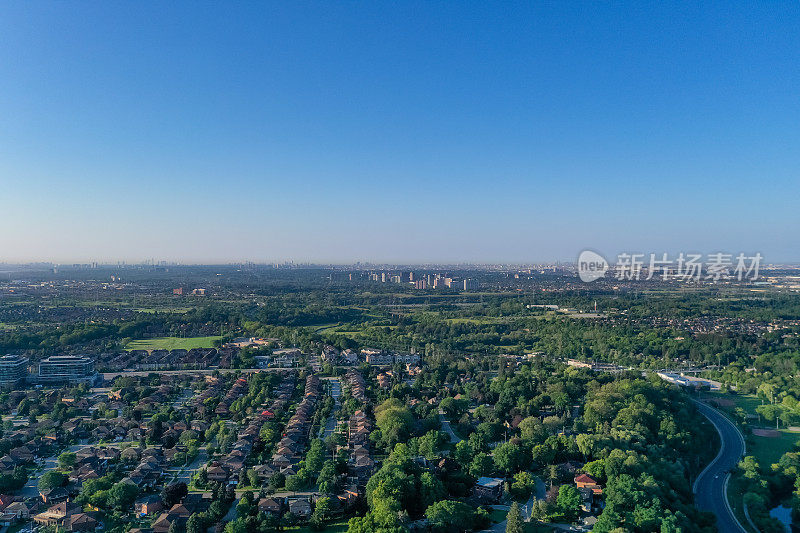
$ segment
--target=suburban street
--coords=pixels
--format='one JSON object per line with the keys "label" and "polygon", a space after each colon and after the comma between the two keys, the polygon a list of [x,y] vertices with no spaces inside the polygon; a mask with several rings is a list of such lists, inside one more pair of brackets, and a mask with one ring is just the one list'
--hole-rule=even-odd
{"label": "suburban street", "polygon": [[189,484],[193,475],[198,470],[208,462],[207,445],[199,447],[199,448],[197,457],[189,465],[175,469],[170,469],[170,471],[174,476],[172,482],[183,482]]}
{"label": "suburban street", "polygon": [[334,400],[335,404],[324,426],[323,433],[323,440],[326,439],[332,435],[336,429],[338,412],[340,408],[341,386],[338,378],[328,378],[324,378],[324,381],[328,383],[330,387],[329,393]]}
{"label": "suburban street", "polygon": [[456,443],[461,440],[455,433],[452,429],[450,423],[445,416],[444,412],[440,408],[438,412],[442,430],[443,430],[448,434],[450,443]]}
{"label": "suburban street", "polygon": [[[544,482],[537,478],[536,481],[536,487],[528,500],[520,506],[523,520],[529,523],[532,519],[533,505],[537,499],[545,499],[546,495],[546,486]],[[502,533],[505,531],[507,524],[507,520],[503,520],[482,531],[481,533],[491,532],[496,533]],[[511,507],[507,505],[492,505],[492,509],[508,511]]]}
{"label": "suburban street", "polygon": [[727,502],[727,484],[731,469],[734,468],[745,452],[744,440],[738,429],[724,416],[714,409],[705,404],[696,401],[699,410],[716,427],[721,439],[721,448],[716,458],[700,474],[694,484],[695,502],[699,509],[712,512],[717,516],[717,526],[720,531],[729,532],[742,532],[746,531],[737,520]]}
{"label": "suburban street", "polygon": [[38,482],[42,475],[56,467],[58,463],[58,456],[64,452],[76,452],[89,445],[85,444],[76,444],[67,447],[67,448],[58,452],[58,454],[45,458],[42,466],[33,473],[28,481],[18,492],[19,495],[27,498],[36,496],[39,494],[38,487]]}

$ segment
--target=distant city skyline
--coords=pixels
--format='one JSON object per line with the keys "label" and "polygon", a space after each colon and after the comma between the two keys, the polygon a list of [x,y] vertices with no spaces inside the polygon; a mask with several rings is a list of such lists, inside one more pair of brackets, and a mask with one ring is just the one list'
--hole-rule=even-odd
{"label": "distant city skyline", "polygon": [[587,247],[612,256],[622,251],[762,253],[765,263],[800,262],[800,98],[800,5],[788,3],[704,4],[622,2],[613,4],[513,3],[295,3],[203,4],[180,2],[3,3],[0,13],[0,262],[139,262],[151,258],[195,264],[293,261],[320,263],[523,263],[572,261]]}

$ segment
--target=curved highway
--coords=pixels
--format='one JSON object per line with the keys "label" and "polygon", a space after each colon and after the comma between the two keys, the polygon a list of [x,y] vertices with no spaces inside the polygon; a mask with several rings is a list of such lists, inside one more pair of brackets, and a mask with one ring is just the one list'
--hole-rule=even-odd
{"label": "curved highway", "polygon": [[727,485],[731,470],[736,466],[745,452],[745,445],[744,440],[737,427],[723,415],[716,410],[703,403],[695,401],[700,411],[715,427],[720,436],[721,442],[721,447],[717,456],[700,474],[694,483],[695,503],[699,509],[712,512],[716,515],[718,531],[725,533],[747,533],[735,516],[728,503],[727,496]]}

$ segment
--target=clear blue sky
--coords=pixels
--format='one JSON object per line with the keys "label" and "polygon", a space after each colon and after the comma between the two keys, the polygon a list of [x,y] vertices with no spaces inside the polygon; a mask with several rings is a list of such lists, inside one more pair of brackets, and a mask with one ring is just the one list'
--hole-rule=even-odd
{"label": "clear blue sky", "polygon": [[88,261],[162,259],[192,262],[284,259],[343,262],[503,261],[516,262],[574,258],[586,246],[611,255],[621,251],[761,252],[767,261],[800,261],[800,5],[796,2],[326,2],[18,2],[0,3],[0,260]]}

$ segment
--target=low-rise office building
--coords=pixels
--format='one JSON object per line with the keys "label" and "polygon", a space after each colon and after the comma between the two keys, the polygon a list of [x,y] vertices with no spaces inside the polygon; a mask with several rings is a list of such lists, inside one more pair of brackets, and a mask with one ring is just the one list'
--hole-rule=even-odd
{"label": "low-rise office building", "polygon": [[16,355],[5,355],[0,358],[0,386],[6,387],[15,385],[26,378],[28,370],[29,359]]}
{"label": "low-rise office building", "polygon": [[37,380],[40,384],[61,383],[73,383],[90,382],[94,380],[96,376],[93,359],[82,356],[62,355],[60,356],[52,356],[42,360],[39,364]]}

